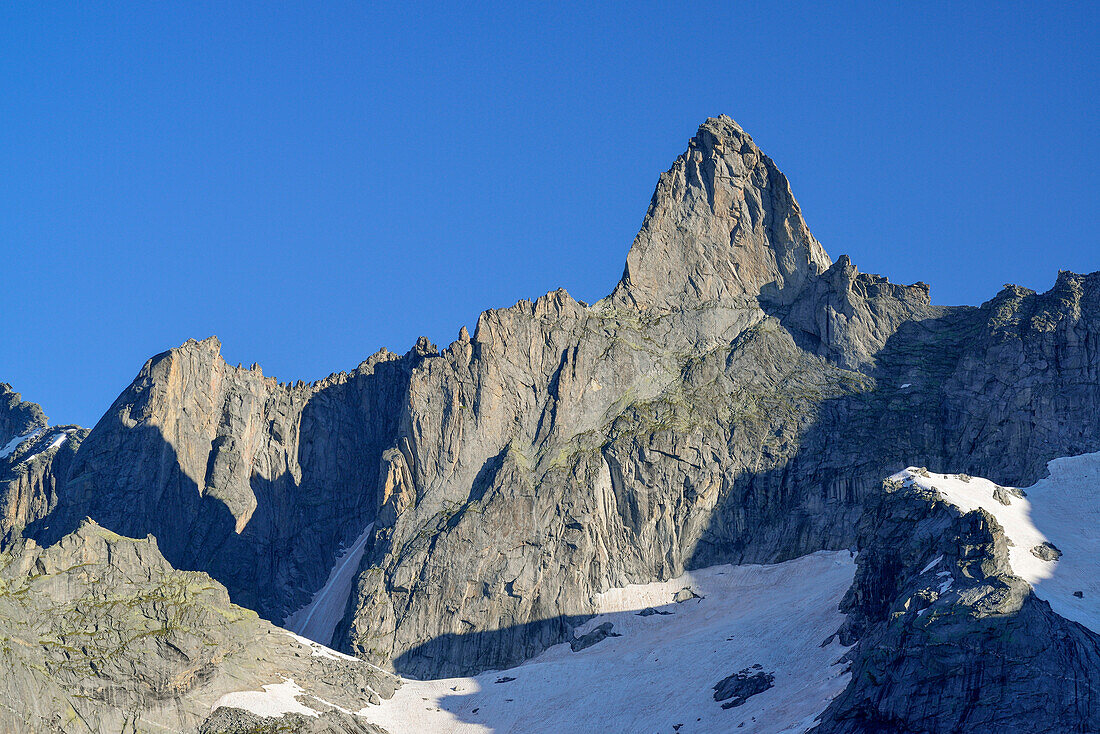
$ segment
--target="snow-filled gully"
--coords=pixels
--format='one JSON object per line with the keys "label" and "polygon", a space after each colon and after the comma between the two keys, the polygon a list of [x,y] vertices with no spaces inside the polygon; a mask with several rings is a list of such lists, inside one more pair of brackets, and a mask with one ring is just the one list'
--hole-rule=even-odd
{"label": "snow-filled gully", "polygon": [[374,526],[372,521],[351,546],[339,556],[324,586],[316,592],[310,602],[304,607],[287,617],[283,626],[301,636],[325,645],[330,644],[335,628],[343,617],[367,543]]}

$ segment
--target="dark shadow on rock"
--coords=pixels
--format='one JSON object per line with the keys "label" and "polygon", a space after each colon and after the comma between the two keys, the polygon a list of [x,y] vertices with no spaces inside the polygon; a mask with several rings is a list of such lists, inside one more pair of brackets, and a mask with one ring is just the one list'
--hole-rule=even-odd
{"label": "dark shadow on rock", "polygon": [[485,462],[479,470],[472,484],[468,502],[473,503],[480,502],[488,491],[493,485],[504,464],[509,449],[506,447]]}
{"label": "dark shadow on rock", "polygon": [[[770,467],[725,476],[723,490],[687,567],[700,568],[722,563],[777,562],[819,550],[856,548],[860,516],[886,476],[907,466],[927,466],[931,471],[984,476],[1004,485],[1027,485],[1042,477],[1049,459],[1100,450],[1100,316],[1098,299],[1092,298],[1089,317],[1048,329],[1045,314],[1066,311],[1054,297],[1009,290],[981,308],[946,309],[938,317],[903,323],[875,355],[875,365],[864,375],[850,371],[853,384],[870,377],[865,386],[825,397],[808,413],[795,416],[796,425],[774,424],[799,436],[791,452],[774,458]],[[398,671],[436,664],[440,669],[474,661],[476,669],[494,668],[503,651],[524,645],[529,658],[555,643],[570,641],[572,627],[584,619],[562,617],[489,632],[444,635],[410,650],[394,660]],[[631,487],[605,445],[614,493],[630,506]],[[486,723],[469,713],[470,696],[448,696],[448,709],[467,722]],[[806,369],[841,369],[815,356],[806,355]],[[632,513],[626,513],[624,527],[638,522]]]}
{"label": "dark shadow on rock", "polygon": [[[155,425],[126,426],[119,421],[120,402],[116,402],[83,443],[59,492],[59,504],[51,514],[28,527],[25,534],[46,545],[75,530],[86,515],[113,532],[132,537],[154,536],[165,557],[178,569],[204,571],[226,586],[233,601],[280,625],[287,614],[305,604],[325,581],[342,547],[349,546],[374,518],[378,508],[377,487],[381,453],[394,442],[410,369],[403,358],[378,363],[370,373],[356,374],[316,391],[301,410],[297,462],[301,469],[300,482],[287,471],[269,478],[254,472],[248,482],[257,505],[239,534],[236,519],[225,502],[202,492],[197,481],[182,470],[176,447]],[[215,440],[207,465],[209,472],[220,445]],[[133,399],[126,391],[118,400]]]}
{"label": "dark shadow on rock", "polygon": [[[1009,288],[981,308],[929,308],[932,317],[902,322],[861,371],[845,369],[823,348],[807,354],[812,340],[782,322],[783,313],[737,337],[726,355],[684,361],[682,383],[705,400],[741,400],[750,406],[748,412],[695,411],[686,388],[678,403],[628,405],[597,448],[607,466],[614,507],[623,529],[626,573],[662,574],[725,563],[775,563],[820,550],[857,549],[856,531],[867,500],[879,492],[883,478],[909,465],[984,476],[1002,484],[1029,484],[1043,475],[1048,459],[1100,449],[1100,277],[1088,276],[1084,296],[1073,302],[1081,279],[1065,278],[1048,295]],[[398,660],[404,670],[471,671],[514,664],[568,637],[539,631],[535,642],[500,631],[444,636],[403,653]],[[646,545],[641,541],[660,509],[683,524]],[[718,486],[714,508],[692,516],[690,507],[709,486]],[[535,491],[576,491],[576,485],[550,482]],[[727,378],[723,392],[711,391],[715,373]],[[583,529],[581,523],[566,523],[568,533]]]}
{"label": "dark shadow on rock", "polygon": [[[980,308],[945,309],[940,317],[903,323],[879,351],[866,375],[874,380],[873,388],[822,400],[802,431],[796,450],[766,470],[726,477],[727,486],[691,559],[690,569],[726,562],[772,562],[823,549],[855,548],[855,530],[867,498],[880,489],[883,478],[907,466],[923,466],[940,473],[968,473],[1006,485],[1027,486],[1045,475],[1048,460],[1100,450],[1100,277],[1062,275],[1052,291],[1040,295],[1010,287]],[[1066,307],[1067,300],[1083,281],[1085,294],[1080,306]]]}
{"label": "dark shadow on rock", "polygon": [[525,658],[529,658],[556,644],[569,641],[573,636],[574,629],[589,619],[592,615],[562,615],[550,619],[534,621],[490,631],[473,631],[466,633],[450,633],[436,637],[413,648],[393,659],[394,670],[400,674],[410,674],[412,670],[421,671],[425,664],[436,660],[438,669],[444,669],[453,660],[476,660],[480,670],[503,670],[515,665],[514,659],[502,657],[501,650],[526,650]]}

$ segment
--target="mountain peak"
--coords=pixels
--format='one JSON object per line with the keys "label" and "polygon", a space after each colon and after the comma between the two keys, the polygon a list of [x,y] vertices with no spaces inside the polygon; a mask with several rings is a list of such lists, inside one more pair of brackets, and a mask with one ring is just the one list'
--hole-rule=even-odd
{"label": "mountain peak", "polygon": [[733,119],[724,115],[707,119],[669,170],[660,176],[643,225],[628,254],[625,272],[613,296],[643,308],[684,307],[731,298],[763,296],[775,302],[790,303],[809,278],[827,270],[832,261],[807,228],[786,177]]}

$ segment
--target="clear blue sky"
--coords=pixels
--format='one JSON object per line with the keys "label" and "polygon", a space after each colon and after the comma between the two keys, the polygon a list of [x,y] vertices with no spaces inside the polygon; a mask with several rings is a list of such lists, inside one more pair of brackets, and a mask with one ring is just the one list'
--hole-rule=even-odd
{"label": "clear blue sky", "polygon": [[811,228],[834,258],[846,252],[861,269],[905,282],[929,281],[936,303],[981,303],[1008,281],[1045,291],[1060,269],[1100,270],[1100,61],[1100,3],[842,3],[824,12],[811,3],[577,4],[548,3],[525,11],[510,4],[252,3],[5,3],[0,11],[0,376],[58,421],[92,425],[150,356],[191,338],[218,334],[229,362],[258,363],[281,380],[314,379],[353,366],[382,346],[403,353],[421,333],[444,345],[485,308],[506,306],[562,286],[579,299],[597,301],[616,283],[655,184],[705,117],[725,112],[739,121],[787,174]]}

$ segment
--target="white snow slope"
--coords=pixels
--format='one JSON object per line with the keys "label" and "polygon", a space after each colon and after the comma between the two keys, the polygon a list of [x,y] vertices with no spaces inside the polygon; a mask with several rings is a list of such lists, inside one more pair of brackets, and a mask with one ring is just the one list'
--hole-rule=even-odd
{"label": "white snow slope", "polygon": [[[803,734],[847,684],[850,676],[838,661],[847,649],[834,640],[822,646],[844,622],[837,605],[852,582],[855,565],[850,552],[820,552],[775,565],[718,566],[685,574],[677,579],[611,590],[596,598],[600,613],[577,631],[578,636],[608,621],[617,635],[574,653],[568,643],[554,646],[529,662],[503,672],[488,672],[475,677],[421,681],[405,679],[394,697],[375,706],[365,702],[356,714],[396,734],[498,732],[532,734],[568,732],[675,732],[682,734],[724,731],[752,732],[756,734]],[[291,711],[322,711],[332,705],[305,693],[292,681],[284,679],[259,691],[227,694],[215,704],[240,707],[268,717]],[[746,669],[773,674],[773,687],[728,710],[713,698],[713,688],[720,680]],[[345,656],[301,637],[297,639],[315,655]],[[674,604],[673,595],[687,587],[701,597]],[[649,606],[666,614],[638,615]]]}
{"label": "white snow slope", "polygon": [[[931,474],[926,479],[910,467],[894,477],[936,489],[950,502],[965,512],[981,507],[991,513],[1002,526],[1011,543],[1009,550],[1013,572],[1030,583],[1038,597],[1047,601],[1055,613],[1100,633],[1100,452],[1053,460],[1048,463],[1049,476],[1024,490],[1024,499],[1007,490],[1001,493],[1009,502],[1007,506],[992,496],[998,485],[981,478],[962,478],[958,475]],[[1030,549],[1048,541],[1063,553],[1057,561],[1046,561],[1033,554]]]}
{"label": "white snow slope", "polygon": [[343,616],[367,542],[374,525],[372,521],[351,546],[339,556],[324,586],[316,592],[308,604],[286,618],[283,626],[301,636],[327,646],[331,641],[335,628]]}
{"label": "white snow slope", "polygon": [[[736,730],[756,733],[805,732],[851,677],[837,662],[846,649],[837,642],[821,646],[844,622],[837,606],[854,577],[854,561],[848,552],[821,552],[776,565],[718,566],[690,573],[671,581],[631,586],[601,594],[597,601],[602,613],[577,631],[578,636],[608,621],[619,634],[578,652],[561,643],[521,666],[468,678],[405,682],[394,697],[366,711],[367,718],[392,732],[521,732],[529,734],[569,732],[671,732],[680,723],[679,734]],[[741,706],[724,710],[713,698],[713,686],[728,676],[757,664],[774,676],[774,687],[750,698]],[[686,586],[704,598],[672,604],[673,595]],[[673,614],[637,615],[646,606]]]}
{"label": "white snow slope", "polygon": [[[561,732],[752,732],[756,734],[800,734],[811,728],[832,699],[843,690],[851,676],[838,661],[846,649],[835,640],[821,647],[844,622],[837,606],[854,578],[854,559],[845,552],[820,552],[775,565],[718,566],[686,574],[678,579],[611,590],[596,598],[599,614],[576,632],[580,635],[610,621],[616,634],[576,653],[564,643],[513,669],[473,677],[423,681],[405,680],[393,698],[376,705],[365,703],[356,714],[397,734],[408,732],[459,734],[478,732],[554,733]],[[984,479],[907,469],[894,477],[933,488],[964,512],[983,507],[999,521],[1009,538],[1011,567],[1059,614],[1100,633],[1100,470],[1100,453],[1053,460],[1048,466],[1050,476],[1026,489],[1026,497]],[[320,635],[328,639],[343,610],[370,527],[339,559],[326,584],[310,604],[294,616],[301,631],[326,619]],[[292,680],[282,679],[258,692],[238,692],[223,697],[217,704],[243,707],[265,716],[322,711],[333,705],[301,692]],[[745,704],[725,710],[713,698],[713,686],[722,679],[756,665],[774,676],[774,687],[748,698]],[[922,572],[936,574],[943,594],[951,590],[941,555],[926,565]],[[1045,541],[1063,552],[1057,561],[1045,561],[1030,550]],[[311,654],[350,658],[301,637]],[[674,595],[686,587],[701,597],[673,604]],[[648,606],[669,614],[637,615]]]}

